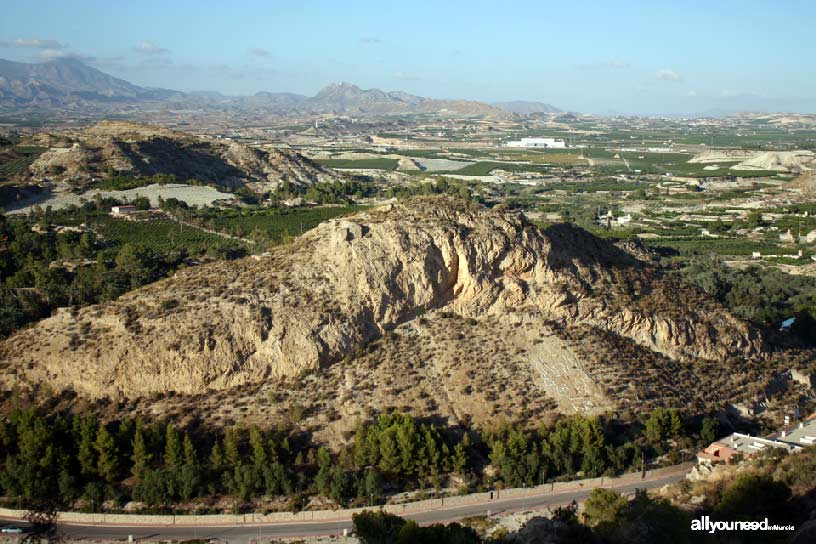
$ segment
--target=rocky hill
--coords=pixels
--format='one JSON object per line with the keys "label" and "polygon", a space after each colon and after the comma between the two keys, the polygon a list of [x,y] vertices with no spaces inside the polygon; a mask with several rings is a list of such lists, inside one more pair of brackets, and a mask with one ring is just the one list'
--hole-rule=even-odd
{"label": "rocky hill", "polygon": [[230,188],[247,185],[258,191],[272,189],[285,180],[300,185],[340,179],[337,173],[306,158],[294,151],[282,149],[258,149],[235,142],[195,136],[159,127],[118,121],[106,121],[77,132],[36,135],[31,143],[49,148],[28,168],[34,179],[66,181],[79,186],[86,185],[96,178],[105,178],[112,175],[129,176],[151,176],[157,174],[173,174],[180,182],[193,179]]}
{"label": "rocky hill", "polygon": [[689,163],[711,164],[724,162],[729,163],[736,163],[729,166],[731,170],[763,170],[783,172],[796,172],[816,168],[816,154],[809,150],[781,151],[758,151],[729,149],[727,150],[707,150],[699,153],[689,160]]}
{"label": "rocky hill", "polygon": [[370,410],[400,407],[421,416],[434,416],[486,425],[499,416],[528,419],[547,411],[591,413],[659,404],[704,406],[747,396],[751,386],[770,374],[760,334],[708,299],[680,285],[616,247],[575,227],[560,224],[541,231],[517,213],[484,209],[453,200],[435,198],[390,205],[320,225],[297,240],[266,255],[181,270],[172,277],[124,295],[116,301],[77,310],[64,309],[0,344],[1,377],[6,386],[46,384],[52,391],[73,390],[82,397],[128,399],[134,408],[219,420],[258,419],[267,423],[284,417],[293,406],[307,406],[317,429],[340,432]]}
{"label": "rocky hill", "polygon": [[805,198],[810,199],[816,197],[816,170],[808,170],[803,172],[795,179],[786,184],[786,187],[796,190]]}

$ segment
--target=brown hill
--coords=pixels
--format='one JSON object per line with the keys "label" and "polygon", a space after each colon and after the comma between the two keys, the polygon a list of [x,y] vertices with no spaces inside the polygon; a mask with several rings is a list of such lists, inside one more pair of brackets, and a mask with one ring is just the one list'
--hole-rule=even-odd
{"label": "brown hill", "polygon": [[339,179],[339,175],[291,150],[269,150],[253,148],[240,143],[196,136],[160,127],[117,121],[106,121],[77,132],[37,135],[32,143],[49,147],[30,167],[31,174],[38,179],[68,181],[81,187],[96,178],[104,178],[112,175],[135,176],[151,176],[157,174],[173,174],[179,181],[196,180],[232,188],[247,185],[259,192],[273,188],[285,181],[300,185]]}
{"label": "brown hill", "polygon": [[[763,357],[763,343],[758,333],[711,301],[665,277],[645,263],[578,228],[563,224],[540,230],[515,213],[490,210],[447,199],[415,199],[322,224],[293,243],[265,255],[182,270],[172,277],[129,293],[117,301],[78,310],[66,309],[1,343],[2,379],[7,386],[45,384],[52,390],[73,390],[83,397],[130,399],[132,409],[225,420],[256,419],[267,423],[285,417],[294,406],[307,406],[316,430],[342,433],[356,418],[374,410],[400,406],[416,414],[487,424],[499,414],[511,419],[555,409],[562,412],[596,412],[661,404],[698,406],[743,398],[751,385],[771,372]],[[168,392],[176,392],[163,402],[156,399]]]}
{"label": "brown hill", "polygon": [[803,197],[810,198],[816,197],[816,171],[811,170],[804,171],[795,179],[786,184],[787,188],[798,190]]}

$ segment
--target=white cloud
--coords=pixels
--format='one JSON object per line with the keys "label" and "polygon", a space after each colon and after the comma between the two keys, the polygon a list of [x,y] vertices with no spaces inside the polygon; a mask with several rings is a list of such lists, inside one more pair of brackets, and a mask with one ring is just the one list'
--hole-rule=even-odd
{"label": "white cloud", "polygon": [[691,90],[686,94],[690,97],[696,97],[698,93],[697,92],[696,90]]}
{"label": "white cloud", "polygon": [[153,42],[145,41],[135,47],[136,51],[141,53],[155,55],[168,53],[169,51],[167,49],[159,47],[152,43]]}
{"label": "white cloud", "polygon": [[720,96],[724,98],[735,98],[756,97],[760,96],[756,93],[752,92],[735,90],[731,89],[725,89],[720,91]]}
{"label": "white cloud", "polygon": [[368,45],[379,45],[383,43],[383,40],[379,38],[375,37],[364,37],[359,40],[361,44]]}
{"label": "white cloud", "polygon": [[408,74],[400,71],[395,73],[393,77],[396,79],[404,81],[416,81],[421,80],[419,76]]}
{"label": "white cloud", "polygon": [[659,80],[679,82],[682,81],[682,76],[673,70],[669,69],[661,69],[656,72],[656,76]]}
{"label": "white cloud", "polygon": [[96,61],[96,57],[82,54],[52,49],[44,49],[36,53],[35,60],[42,60],[73,59],[88,63],[92,63]]}
{"label": "white cloud", "polygon": [[1,42],[4,47],[30,48],[55,50],[58,49],[64,49],[66,45],[56,40],[48,39],[18,39],[13,42]]}
{"label": "white cloud", "polygon": [[628,63],[620,59],[612,59],[606,62],[606,66],[610,68],[619,69],[627,68],[629,65]]}

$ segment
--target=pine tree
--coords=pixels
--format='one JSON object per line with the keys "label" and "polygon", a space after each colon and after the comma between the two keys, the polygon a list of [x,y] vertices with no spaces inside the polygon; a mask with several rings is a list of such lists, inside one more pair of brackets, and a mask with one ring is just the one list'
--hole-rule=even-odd
{"label": "pine tree", "polygon": [[452,470],[459,475],[464,475],[465,473],[468,462],[467,446],[464,442],[469,439],[467,438],[467,432],[461,441],[458,442],[454,448],[452,466]]}
{"label": "pine tree", "polygon": [[98,455],[97,464],[97,471],[100,476],[110,484],[117,480],[118,472],[118,450],[113,437],[104,425],[100,425],[94,447]]}
{"label": "pine tree", "polygon": [[79,416],[74,421],[75,430],[77,430],[79,435],[79,442],[77,448],[77,457],[80,467],[80,471],[83,476],[90,478],[96,476],[97,472],[96,452],[94,445],[97,424],[94,416]]}
{"label": "pine tree", "polygon": [[216,473],[220,473],[224,469],[224,465],[225,459],[220,445],[216,442],[213,446],[210,456],[209,461],[209,466],[210,470]]}
{"label": "pine tree", "polygon": [[143,433],[141,429],[137,429],[133,441],[133,453],[131,457],[133,464],[131,470],[132,474],[137,478],[141,478],[149,465],[152,457],[146,445]]}
{"label": "pine tree", "polygon": [[700,434],[701,440],[707,444],[712,442],[717,439],[718,427],[718,423],[716,419],[708,417],[703,419],[702,426]]}
{"label": "pine tree", "polygon": [[388,473],[397,473],[400,466],[400,459],[396,441],[392,432],[386,431],[381,435],[379,445],[380,456],[381,456],[379,464],[381,471]]}
{"label": "pine tree", "polygon": [[191,438],[188,434],[185,434],[183,442],[183,452],[184,464],[188,466],[198,466],[198,459],[196,450]]}
{"label": "pine tree", "polygon": [[165,444],[164,463],[167,468],[175,468],[181,465],[183,457],[182,443],[180,441],[178,433],[172,424],[168,424],[166,428],[165,437]]}
{"label": "pine tree", "polygon": [[262,433],[255,425],[250,430],[249,438],[251,451],[252,451],[252,464],[257,468],[258,468],[268,465],[268,457]]}
{"label": "pine tree", "polygon": [[236,467],[242,465],[238,444],[239,439],[237,430],[233,428],[230,428],[226,431],[223,443],[223,450],[226,463],[231,467]]}

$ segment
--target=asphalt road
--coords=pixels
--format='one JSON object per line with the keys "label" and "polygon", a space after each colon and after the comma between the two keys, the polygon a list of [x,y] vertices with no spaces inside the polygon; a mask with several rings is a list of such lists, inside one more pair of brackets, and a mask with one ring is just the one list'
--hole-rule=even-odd
{"label": "asphalt road", "polygon": [[[128,526],[59,524],[59,534],[70,539],[102,539],[125,540],[131,535],[134,541],[145,540],[218,539],[231,543],[246,543],[278,537],[303,537],[335,534],[341,534],[344,529],[352,530],[351,520],[338,511],[338,520],[260,525],[200,526]],[[412,519],[421,524],[455,521],[466,517],[536,509],[567,504],[573,501],[580,502],[586,499],[593,488],[589,488],[506,499],[499,498],[481,503],[439,508],[407,514],[403,517]],[[629,484],[610,486],[624,494],[631,494],[637,489],[654,489],[680,480],[686,475],[683,471]]]}

